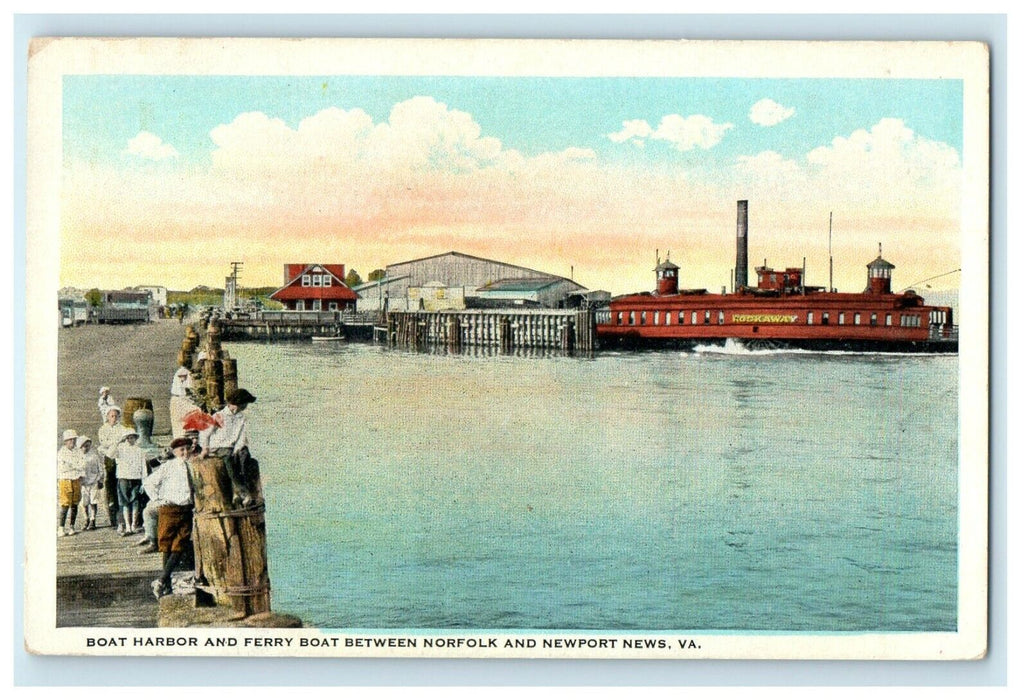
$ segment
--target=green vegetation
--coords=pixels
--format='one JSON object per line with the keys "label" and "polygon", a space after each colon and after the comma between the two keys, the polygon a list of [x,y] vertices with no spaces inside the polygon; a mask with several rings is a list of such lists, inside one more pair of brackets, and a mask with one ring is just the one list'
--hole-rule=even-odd
{"label": "green vegetation", "polygon": [[[168,305],[174,305],[187,304],[192,307],[219,307],[223,306],[224,291],[220,289],[214,289],[203,286],[198,286],[189,291],[168,291]],[[240,288],[237,294],[238,300],[242,304],[249,300],[258,300],[266,310],[276,310],[284,308],[279,302],[269,299],[268,296],[275,291],[278,287],[262,287],[258,288]]]}
{"label": "green vegetation", "polygon": [[363,283],[360,275],[356,270],[352,269],[347,273],[344,281],[348,287],[352,288]]}
{"label": "green vegetation", "polygon": [[205,287],[196,287],[188,292],[168,290],[168,304],[173,305],[188,304],[193,307],[202,307],[211,306],[220,307],[223,303],[224,291],[219,289],[212,289]]}
{"label": "green vegetation", "polygon": [[368,282],[373,282],[377,281],[386,277],[386,271],[383,269],[377,269],[368,274]]}
{"label": "green vegetation", "polygon": [[102,293],[99,289],[95,288],[88,291],[84,296],[90,307],[97,308],[101,305],[103,297]]}

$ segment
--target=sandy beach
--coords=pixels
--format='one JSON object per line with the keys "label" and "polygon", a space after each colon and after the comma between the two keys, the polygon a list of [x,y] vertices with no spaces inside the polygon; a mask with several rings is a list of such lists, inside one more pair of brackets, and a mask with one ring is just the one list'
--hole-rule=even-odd
{"label": "sandy beach", "polygon": [[171,379],[176,366],[177,355],[186,327],[175,320],[162,319],[146,325],[88,325],[60,330],[58,336],[58,425],[60,430],[71,428],[82,434],[95,436],[101,422],[97,404],[100,386],[109,386],[116,402],[122,406],[128,397],[149,398],[153,403],[155,416],[154,435],[170,435],[169,403]]}

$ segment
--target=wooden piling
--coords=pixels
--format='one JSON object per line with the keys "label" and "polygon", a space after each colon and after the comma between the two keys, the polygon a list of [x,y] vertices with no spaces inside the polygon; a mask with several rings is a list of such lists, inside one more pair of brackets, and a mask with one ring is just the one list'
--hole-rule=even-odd
{"label": "wooden piling", "polygon": [[257,505],[244,509],[233,509],[232,484],[220,457],[190,460],[190,470],[194,491],[194,549],[198,580],[207,581],[200,589],[219,604],[231,606],[240,618],[270,611],[270,580],[268,576],[264,506],[258,475],[254,475],[252,491]]}
{"label": "wooden piling", "polygon": [[203,373],[205,381],[207,406],[209,410],[220,410],[224,405],[224,386],[222,362],[216,359],[208,359],[203,362]]}
{"label": "wooden piling", "polygon": [[223,396],[227,396],[238,388],[237,365],[236,360],[232,358],[226,358],[221,360],[222,380]]}

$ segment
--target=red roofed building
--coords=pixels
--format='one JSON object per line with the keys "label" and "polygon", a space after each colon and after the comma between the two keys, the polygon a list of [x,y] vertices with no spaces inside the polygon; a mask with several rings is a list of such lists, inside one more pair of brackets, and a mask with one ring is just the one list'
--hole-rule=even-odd
{"label": "red roofed building", "polygon": [[341,264],[328,265],[322,264],[284,264],[284,286],[272,293],[269,297],[280,302],[289,310],[308,311],[354,311],[356,307],[357,294],[345,284],[345,266]]}

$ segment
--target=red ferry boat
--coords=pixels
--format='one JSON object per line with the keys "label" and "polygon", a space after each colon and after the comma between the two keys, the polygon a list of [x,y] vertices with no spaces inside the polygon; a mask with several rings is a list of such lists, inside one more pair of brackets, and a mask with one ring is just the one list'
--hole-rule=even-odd
{"label": "red ferry boat", "polygon": [[690,348],[700,345],[723,345],[734,340],[748,348],[789,348],[885,352],[956,352],[958,348],[958,327],[954,325],[952,307],[926,306],[922,297],[910,290],[894,294],[891,289],[892,265],[880,255],[868,264],[867,286],[862,293],[843,293],[805,284],[803,267],[775,270],[764,266],[756,267],[757,286],[748,285],[748,201],[737,202],[737,255],[733,293],[713,294],[704,289],[679,290],[679,267],[666,259],[655,266],[657,289],[651,293],[630,294],[612,298],[609,309],[597,312],[596,335],[602,347],[671,347]]}

